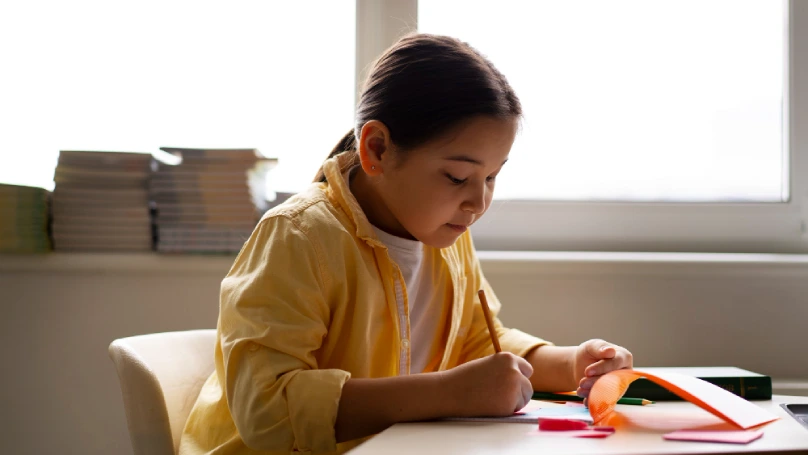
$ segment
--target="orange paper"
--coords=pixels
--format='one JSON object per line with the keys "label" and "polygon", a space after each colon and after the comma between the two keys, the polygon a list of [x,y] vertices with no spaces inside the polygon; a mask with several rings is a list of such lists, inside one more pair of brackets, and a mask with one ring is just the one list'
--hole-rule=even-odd
{"label": "orange paper", "polygon": [[617,401],[626,391],[630,383],[639,378],[643,377],[669,390],[682,398],[723,419],[745,429],[773,421],[779,417],[715,385],[692,376],[674,373],[661,373],[653,374],[637,370],[616,370],[601,376],[595,383],[588,398],[588,406],[595,424],[601,422],[614,411]]}

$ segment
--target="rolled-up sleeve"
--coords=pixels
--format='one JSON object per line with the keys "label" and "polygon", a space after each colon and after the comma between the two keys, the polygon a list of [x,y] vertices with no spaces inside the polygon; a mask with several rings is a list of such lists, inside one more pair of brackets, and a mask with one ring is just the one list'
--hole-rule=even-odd
{"label": "rolled-up sleeve", "polygon": [[466,271],[471,288],[473,311],[472,320],[467,337],[461,350],[460,363],[464,363],[476,359],[493,354],[494,350],[481,304],[477,293],[477,289],[484,289],[486,296],[486,300],[493,316],[495,326],[502,350],[523,357],[536,347],[544,345],[552,345],[552,343],[519,330],[504,327],[498,316],[502,306],[496,295],[484,276],[469,237],[468,242],[467,254],[471,255],[470,269]]}
{"label": "rolled-up sleeve", "polygon": [[221,287],[220,324],[224,386],[229,410],[239,434],[246,445],[256,450],[285,452],[296,451],[328,452],[337,450],[334,429],[342,387],[351,375],[346,371],[331,369],[318,369],[315,353],[321,346],[328,329],[330,313],[325,294],[328,279],[321,267],[320,251],[303,230],[287,217],[278,215],[262,220],[242,249]]}

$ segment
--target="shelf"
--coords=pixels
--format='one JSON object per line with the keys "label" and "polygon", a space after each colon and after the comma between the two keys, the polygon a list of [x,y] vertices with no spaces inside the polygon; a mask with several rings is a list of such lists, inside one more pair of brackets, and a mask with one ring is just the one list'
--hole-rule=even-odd
{"label": "shelf", "polygon": [[0,272],[6,273],[29,272],[53,273],[57,272],[76,273],[100,273],[105,274],[122,272],[144,274],[197,274],[214,273],[224,275],[235,260],[235,255],[181,255],[150,253],[70,253],[52,252],[44,254],[16,255],[0,255]]}
{"label": "shelf", "polygon": [[[567,273],[657,275],[683,275],[747,274],[808,275],[808,255],[701,253],[644,253],[600,252],[558,252],[480,251],[478,255],[486,273],[497,273],[517,275],[534,274],[563,274]],[[208,273],[225,274],[235,259],[235,255],[205,255],[145,253],[80,253],[52,252],[44,254],[18,255],[0,255],[0,272],[7,273],[31,272],[102,273],[130,272],[141,274],[191,274]]]}

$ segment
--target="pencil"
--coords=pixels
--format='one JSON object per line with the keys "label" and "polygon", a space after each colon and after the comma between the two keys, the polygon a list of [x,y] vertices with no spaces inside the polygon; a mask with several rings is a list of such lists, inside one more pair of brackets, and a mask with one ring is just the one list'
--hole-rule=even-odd
{"label": "pencil", "polygon": [[638,398],[631,398],[626,397],[620,398],[617,402],[617,404],[639,405],[643,406],[649,404],[653,404],[654,402],[646,399]]}
{"label": "pencil", "polygon": [[496,332],[493,320],[484,291],[485,290],[479,289],[478,294],[491,338],[493,346],[496,353],[501,353],[501,347],[499,341],[498,336]]}
{"label": "pencil", "polygon": [[[561,401],[583,401],[584,398],[576,395],[570,394],[546,392],[533,392],[532,399],[538,400]],[[623,397],[618,400],[616,404],[637,405],[644,405],[653,404],[654,402],[646,399]]]}

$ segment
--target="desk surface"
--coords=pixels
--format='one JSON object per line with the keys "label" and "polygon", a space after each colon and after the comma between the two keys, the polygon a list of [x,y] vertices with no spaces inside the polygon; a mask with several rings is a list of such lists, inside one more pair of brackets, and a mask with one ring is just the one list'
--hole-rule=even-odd
{"label": "desk surface", "polygon": [[722,423],[723,421],[688,402],[666,402],[645,406],[617,405],[616,411],[620,412],[621,422],[616,433],[605,439],[573,438],[539,432],[536,424],[473,422],[425,422],[397,424],[393,426],[351,451],[351,455],[383,454],[388,455],[405,454],[409,455],[444,454],[540,454],[689,454],[738,453],[808,453],[808,430],[782,408],[780,403],[808,403],[808,397],[776,396],[770,401],[753,402],[782,418],[761,427],[764,433],[763,437],[746,445],[668,441],[661,438],[663,434],[676,430]]}

